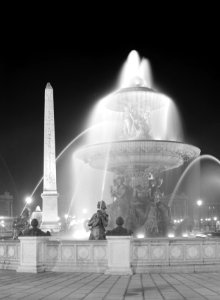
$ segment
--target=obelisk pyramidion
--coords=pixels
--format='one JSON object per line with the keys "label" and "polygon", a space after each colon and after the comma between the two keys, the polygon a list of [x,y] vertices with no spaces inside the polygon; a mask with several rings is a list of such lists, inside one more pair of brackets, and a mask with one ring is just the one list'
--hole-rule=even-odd
{"label": "obelisk pyramidion", "polygon": [[45,91],[45,100],[44,123],[44,166],[43,189],[42,198],[43,202],[42,209],[43,213],[42,218],[42,223],[41,228],[45,230],[55,231],[55,232],[59,230],[58,221],[58,198],[56,178],[56,162],[55,139],[55,133],[54,112],[53,89],[49,82],[47,83]]}

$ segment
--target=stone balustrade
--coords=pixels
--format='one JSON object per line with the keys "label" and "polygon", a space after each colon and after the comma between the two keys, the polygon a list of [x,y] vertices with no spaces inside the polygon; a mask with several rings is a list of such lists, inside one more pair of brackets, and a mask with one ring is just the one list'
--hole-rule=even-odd
{"label": "stone balustrade", "polygon": [[1,240],[0,243],[0,269],[4,269],[15,270],[18,268],[20,261],[20,245],[19,241],[15,240]]}
{"label": "stone balustrade", "polygon": [[47,243],[46,250],[46,260],[47,270],[54,271],[59,271],[82,272],[98,272],[103,273],[107,267],[107,243],[105,240],[95,241],[73,241],[69,240],[61,241],[51,240]]}
{"label": "stone balustrade", "polygon": [[220,270],[220,239],[216,238],[211,239],[194,238],[190,239],[173,239],[162,238],[158,239],[152,239],[134,240],[132,244],[132,266],[135,273],[150,272],[171,272],[180,271],[185,272],[208,271]]}
{"label": "stone balustrade", "polygon": [[111,274],[125,274],[155,272],[189,272],[210,271],[220,271],[220,239],[216,238],[207,238],[169,239],[165,238],[155,239],[133,239],[129,237],[108,237],[108,240],[93,241],[57,240],[52,237],[19,237],[20,241],[9,240],[5,241],[0,241],[0,269],[10,269],[22,272],[40,272],[44,271],[67,272],[91,272]]}

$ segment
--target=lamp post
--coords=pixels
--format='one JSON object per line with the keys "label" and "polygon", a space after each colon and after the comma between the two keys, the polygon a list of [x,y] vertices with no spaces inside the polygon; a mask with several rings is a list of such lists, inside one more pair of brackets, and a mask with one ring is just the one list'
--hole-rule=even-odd
{"label": "lamp post", "polygon": [[203,202],[201,199],[198,199],[196,203],[198,207],[198,223],[199,227],[198,225],[200,231],[201,228],[200,220],[201,216],[201,208],[200,207],[202,206]]}

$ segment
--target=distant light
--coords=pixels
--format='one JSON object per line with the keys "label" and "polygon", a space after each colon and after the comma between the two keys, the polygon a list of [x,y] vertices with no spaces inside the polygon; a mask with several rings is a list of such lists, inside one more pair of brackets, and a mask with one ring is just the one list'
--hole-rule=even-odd
{"label": "distant light", "polygon": [[70,226],[72,226],[76,224],[77,224],[76,220],[72,220],[70,223]]}
{"label": "distant light", "polygon": [[201,206],[203,202],[203,201],[199,199],[200,200],[196,200],[198,201],[196,202],[198,206]]}
{"label": "distant light", "polygon": [[68,214],[65,214],[64,217],[66,219],[68,219],[69,215],[68,217]]}
{"label": "distant light", "polygon": [[61,220],[60,219],[59,215],[57,218],[57,221]]}
{"label": "distant light", "polygon": [[41,212],[40,206],[37,206],[35,210],[35,211],[40,212]]}
{"label": "distant light", "polygon": [[182,237],[188,237],[188,233],[184,233],[183,232]]}
{"label": "distant light", "polygon": [[85,214],[89,211],[85,208],[82,210],[83,214]]}
{"label": "distant light", "polygon": [[215,217],[213,219],[214,221],[218,221],[216,220],[219,218]]}
{"label": "distant light", "polygon": [[140,234],[137,234],[137,238],[140,239],[145,237],[146,236],[142,233],[138,233]]}
{"label": "distant light", "polygon": [[25,201],[27,205],[28,204],[31,204],[32,202],[32,198],[30,197],[26,197]]}
{"label": "distant light", "polygon": [[74,232],[72,237],[75,239],[80,240],[84,240],[89,238],[90,233],[85,231],[84,229],[80,229],[78,230],[77,230]]}
{"label": "distant light", "polygon": [[168,236],[170,238],[174,238],[175,237],[174,233],[169,233]]}

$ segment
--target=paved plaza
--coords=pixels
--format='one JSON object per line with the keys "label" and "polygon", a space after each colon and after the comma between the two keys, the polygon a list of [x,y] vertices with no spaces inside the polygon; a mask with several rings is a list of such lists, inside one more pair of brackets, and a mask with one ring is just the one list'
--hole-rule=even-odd
{"label": "paved plaza", "polygon": [[109,300],[132,299],[146,299],[151,300],[170,299],[174,300],[185,299],[199,300],[200,299],[220,300],[220,273],[202,273],[186,274],[182,273],[168,274],[136,274],[132,276],[116,276],[93,273],[60,273],[48,272],[35,274],[23,273],[17,273],[14,271],[0,270],[0,299],[49,299],[53,300],[60,299],[92,299],[96,300],[103,299]]}

